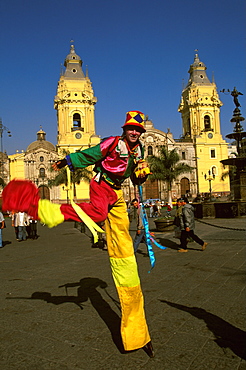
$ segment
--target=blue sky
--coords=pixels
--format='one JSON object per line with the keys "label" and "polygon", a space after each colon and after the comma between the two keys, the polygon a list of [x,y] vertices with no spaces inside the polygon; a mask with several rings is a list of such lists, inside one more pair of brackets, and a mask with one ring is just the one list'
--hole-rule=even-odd
{"label": "blue sky", "polygon": [[[36,134],[41,125],[47,134],[46,139],[56,145],[57,122],[53,102],[60,74],[60,69],[70,49],[70,40],[73,38],[76,52],[83,60],[83,71],[88,66],[89,74],[98,102],[96,106],[96,133],[102,137],[120,134],[127,110],[140,110],[149,116],[156,128],[165,131],[169,128],[176,139],[182,134],[181,115],[177,110],[180,100],[183,85],[187,83],[189,66],[193,63],[196,48],[200,59],[207,67],[207,76],[211,81],[213,74],[219,92],[223,88],[232,90],[234,86],[245,95],[238,97],[242,106],[241,111],[245,117],[245,97],[246,93],[245,74],[245,0],[211,0],[203,1],[185,0],[93,0],[0,0],[1,23],[0,40],[1,55],[0,62],[0,115],[3,125],[10,129],[12,137],[7,137],[7,132],[3,132],[3,149],[12,155],[17,150],[25,150],[30,143],[36,140]],[[224,104],[221,110],[221,127],[223,136],[233,131],[233,126],[230,121],[234,107],[231,95],[219,94]]]}

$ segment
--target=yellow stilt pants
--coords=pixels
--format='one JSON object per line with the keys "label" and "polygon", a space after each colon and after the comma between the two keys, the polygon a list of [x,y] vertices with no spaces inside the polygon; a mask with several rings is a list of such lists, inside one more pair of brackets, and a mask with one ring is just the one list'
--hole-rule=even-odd
{"label": "yellow stilt pants", "polygon": [[137,265],[134,253],[132,239],[129,233],[129,221],[126,209],[126,205],[122,194],[122,190],[113,190],[116,192],[118,199],[111,209],[105,222],[107,244],[111,267],[114,280],[120,300],[122,313],[121,326],[121,331],[122,339],[125,350],[132,350],[140,348],[147,344],[150,340],[150,338],[144,312],[144,302],[139,279]]}

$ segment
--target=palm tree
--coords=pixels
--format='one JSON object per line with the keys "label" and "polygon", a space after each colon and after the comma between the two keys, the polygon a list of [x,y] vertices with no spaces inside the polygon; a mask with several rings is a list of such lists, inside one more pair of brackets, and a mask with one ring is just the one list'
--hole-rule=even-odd
{"label": "palm tree", "polygon": [[[73,172],[71,172],[71,182],[73,185],[73,196],[76,197],[76,184],[78,184],[79,185],[82,180],[89,182],[92,177],[92,171],[89,170],[85,168],[86,169],[78,169]],[[64,184],[66,187],[68,183],[67,174],[66,168],[62,168],[53,180],[49,180],[48,185],[49,187],[58,186]]]}
{"label": "palm tree", "polygon": [[179,175],[184,173],[191,172],[194,168],[185,163],[180,162],[180,158],[178,154],[175,149],[168,151],[167,147],[161,146],[159,149],[159,156],[152,155],[147,158],[152,173],[149,177],[150,181],[159,180],[163,181],[167,184],[168,194],[168,204],[172,206],[172,192],[171,194],[172,183],[176,180]]}
{"label": "palm tree", "polygon": [[[76,169],[75,171],[71,172],[71,184],[73,184],[73,195],[76,199],[76,184],[78,184],[79,185],[82,180],[85,181],[89,182],[91,180],[92,176],[92,171],[86,168],[82,168],[84,169]],[[49,187],[58,186],[64,184],[66,187],[68,184],[67,173],[66,168],[62,168],[57,174],[54,179],[50,180],[49,179],[48,185]],[[67,151],[63,151],[64,156],[69,154],[69,152]],[[54,171],[52,167],[51,166],[51,171]]]}

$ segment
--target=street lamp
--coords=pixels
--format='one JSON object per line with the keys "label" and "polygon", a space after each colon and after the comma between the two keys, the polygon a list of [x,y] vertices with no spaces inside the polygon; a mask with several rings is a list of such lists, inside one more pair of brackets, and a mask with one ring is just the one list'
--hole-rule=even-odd
{"label": "street lamp", "polygon": [[211,170],[208,170],[208,176],[205,174],[204,176],[205,180],[209,181],[209,186],[210,200],[211,202],[212,194],[212,188],[211,183],[215,178],[215,174],[212,174]]}
{"label": "street lamp", "polygon": [[0,176],[4,182],[3,175],[4,174],[3,167],[4,162],[3,159],[3,132],[6,131],[7,131],[9,137],[11,137],[12,136],[10,131],[7,127],[2,124],[2,120],[0,117],[0,151],[1,155],[0,168]]}
{"label": "street lamp", "polygon": [[63,191],[66,191],[67,197],[67,204],[69,204],[69,190],[67,186],[62,186]]}

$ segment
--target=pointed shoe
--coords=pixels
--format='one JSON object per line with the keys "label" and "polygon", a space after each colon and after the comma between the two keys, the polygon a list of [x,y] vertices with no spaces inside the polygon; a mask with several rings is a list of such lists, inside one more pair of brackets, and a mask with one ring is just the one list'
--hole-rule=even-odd
{"label": "pointed shoe", "polygon": [[152,358],[155,356],[153,348],[151,341],[147,343],[143,348],[143,349],[151,359]]}

